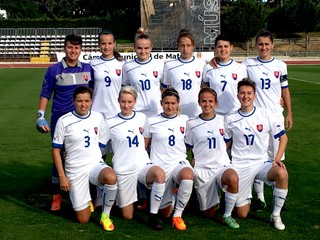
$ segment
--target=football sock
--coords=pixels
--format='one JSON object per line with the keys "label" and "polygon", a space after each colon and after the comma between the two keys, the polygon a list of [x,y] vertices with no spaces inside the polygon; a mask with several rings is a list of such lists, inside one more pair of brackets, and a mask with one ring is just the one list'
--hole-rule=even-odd
{"label": "football sock", "polygon": [[264,202],[265,201],[264,196],[264,182],[260,180],[256,179],[254,181],[254,189],[257,195],[257,198]]}
{"label": "football sock", "polygon": [[154,182],[152,186],[152,189],[150,195],[150,213],[155,214],[157,214],[160,206],[161,202],[165,189],[165,183],[162,183]]}
{"label": "football sock", "polygon": [[183,211],[189,200],[192,192],[193,182],[193,180],[181,180],[179,184],[179,188],[178,190],[176,202],[173,217],[177,217],[181,216]]}
{"label": "football sock", "polygon": [[104,203],[102,212],[109,215],[112,207],[115,201],[116,196],[117,192],[117,184],[111,185],[109,185],[105,184],[103,190],[102,197],[103,195],[103,203]]}
{"label": "football sock", "polygon": [[223,217],[227,217],[230,216],[234,207],[235,203],[236,202],[238,193],[231,193],[226,191],[225,194],[225,211]]}
{"label": "football sock", "polygon": [[273,193],[274,200],[273,207],[273,215],[275,216],[279,216],[281,211],[282,206],[283,207],[288,191],[288,189],[282,189],[275,187],[274,186]]}

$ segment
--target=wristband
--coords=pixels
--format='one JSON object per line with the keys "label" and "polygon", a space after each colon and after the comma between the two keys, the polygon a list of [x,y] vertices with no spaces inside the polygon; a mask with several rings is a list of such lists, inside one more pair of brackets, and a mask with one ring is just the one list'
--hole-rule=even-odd
{"label": "wristband", "polygon": [[37,119],[41,119],[44,118],[45,114],[45,111],[43,110],[38,110],[37,115]]}

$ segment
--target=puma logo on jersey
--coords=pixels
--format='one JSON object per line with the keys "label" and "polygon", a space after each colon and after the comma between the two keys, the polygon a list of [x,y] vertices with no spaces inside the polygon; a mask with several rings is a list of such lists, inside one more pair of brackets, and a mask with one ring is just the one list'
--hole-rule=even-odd
{"label": "puma logo on jersey", "polygon": [[244,127],[246,128],[244,129],[250,132],[252,132],[251,128]]}
{"label": "puma logo on jersey", "polygon": [[89,130],[85,129],[82,130],[84,131],[88,133],[89,133]]}
{"label": "puma logo on jersey", "polygon": [[184,75],[187,75],[189,78],[189,74],[191,73],[188,73],[184,72]]}
{"label": "puma logo on jersey", "polygon": [[109,74],[110,73],[110,69],[109,71],[105,70],[103,71]]}
{"label": "puma logo on jersey", "polygon": [[266,75],[268,78],[268,73],[264,72],[262,74]]}
{"label": "puma logo on jersey", "polygon": [[212,131],[207,131],[207,133],[214,134],[214,133],[213,129]]}
{"label": "puma logo on jersey", "polygon": [[226,78],[226,75],[222,75],[221,73],[220,77],[225,78]]}
{"label": "puma logo on jersey", "polygon": [[147,73],[141,73],[141,75],[145,76],[146,77],[147,77]]}
{"label": "puma logo on jersey", "polygon": [[174,128],[170,129],[172,128],[168,128],[168,130],[174,132]]}
{"label": "puma logo on jersey", "polygon": [[133,134],[134,134],[134,129],[132,130],[128,130],[128,132],[129,132]]}

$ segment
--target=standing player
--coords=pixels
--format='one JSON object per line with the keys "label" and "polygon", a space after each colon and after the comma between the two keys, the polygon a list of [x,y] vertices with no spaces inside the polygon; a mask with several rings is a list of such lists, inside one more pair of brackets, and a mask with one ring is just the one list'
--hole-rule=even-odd
{"label": "standing player", "polygon": [[[89,221],[91,214],[89,204],[91,200],[89,183],[99,186],[103,188],[104,204],[100,222],[103,227],[106,231],[114,231],[114,226],[109,216],[112,207],[117,193],[116,174],[110,167],[106,165],[102,158],[100,148],[106,147],[107,131],[105,126],[105,122],[102,115],[98,112],[90,111],[92,104],[92,90],[87,87],[81,86],[74,91],[73,98],[75,110],[68,113],[59,118],[55,130],[52,145],[53,145],[52,152],[53,159],[59,175],[61,191],[69,191],[71,202],[77,218],[80,223],[85,223]],[[63,147],[66,153],[65,158],[65,169],[63,166],[63,160],[60,153]]]}
{"label": "standing player", "polygon": [[99,58],[92,59],[90,63],[92,70],[92,80],[94,93],[93,94],[93,101],[92,110],[96,111],[101,112],[106,119],[114,116],[121,111],[117,99],[121,88],[122,82],[122,69],[124,62],[122,59],[120,54],[115,50],[116,46],[115,36],[108,30],[105,30],[99,33],[98,40],[99,47],[102,54]]}
{"label": "standing player", "polygon": [[[102,113],[105,119],[115,116],[120,110],[119,104],[117,100],[121,88],[122,82],[122,69],[124,62],[123,62],[120,54],[115,50],[116,46],[115,36],[108,30],[105,30],[99,33],[98,40],[99,47],[102,54],[99,58],[92,59],[90,63],[92,70],[92,80],[90,83],[94,91],[93,96],[93,101],[92,110]],[[95,207],[98,207],[102,205],[102,189],[97,188],[97,196],[95,200]],[[106,153],[112,152],[111,147],[111,143],[108,143],[107,146]]]}
{"label": "standing player", "polygon": [[239,224],[232,218],[231,214],[237,199],[238,191],[238,178],[237,174],[231,165],[226,149],[226,144],[223,137],[224,129],[224,117],[216,114],[214,109],[217,105],[217,94],[210,88],[205,87],[200,90],[198,100],[202,110],[200,115],[190,119],[187,123],[186,134],[186,144],[191,149],[194,156],[194,160],[195,164],[194,169],[194,184],[200,208],[206,217],[213,218],[215,214],[215,210],[219,201],[218,186],[225,192],[225,211],[223,217],[223,223],[227,224],[230,228],[239,228]]}
{"label": "standing player", "polygon": [[[51,136],[53,136],[56,123],[61,116],[73,110],[74,109],[74,105],[72,101],[73,91],[79,86],[88,86],[88,82],[91,80],[90,69],[90,65],[79,61],[79,57],[82,49],[82,39],[79,35],[71,34],[66,36],[64,43],[64,51],[66,55],[62,61],[53,65],[48,68],[43,81],[38,110],[36,128],[42,133],[47,133],[51,131]],[[59,178],[55,165],[53,163],[52,168],[52,186],[53,200],[51,206],[51,210],[54,211],[60,210],[60,205],[62,201],[60,193]],[[53,94],[53,99],[51,113],[51,118],[50,127],[45,118],[45,112],[49,101]]]}
{"label": "standing player", "polygon": [[180,57],[175,60],[171,60],[165,63],[163,80],[162,83],[162,87],[165,89],[171,87],[177,90],[181,99],[180,103],[181,113],[185,114],[189,117],[193,117],[201,113],[201,110],[197,102],[198,93],[201,87],[201,82],[203,70],[206,63],[204,59],[196,58],[193,56],[193,52],[196,46],[194,37],[188,30],[182,29],[179,33],[177,40],[177,46],[180,53]]}
{"label": "standing player", "polygon": [[149,116],[160,113],[161,111],[160,100],[161,96],[160,87],[160,82],[162,77],[163,71],[163,61],[157,60],[152,58],[150,54],[153,46],[149,35],[148,35],[143,32],[139,32],[136,36],[134,40],[134,47],[137,57],[137,58],[133,60],[126,63],[123,67],[123,85],[130,85],[137,91],[138,95],[137,102],[135,106],[134,105],[134,110],[138,112],[142,112]]}
{"label": "standing player", "polygon": [[[282,163],[281,158],[285,150],[288,139],[283,126],[278,119],[273,116],[265,109],[253,106],[256,98],[256,85],[254,81],[248,79],[244,79],[238,83],[238,96],[241,106],[239,110],[226,116],[225,125],[225,132],[224,136],[229,147],[232,140],[232,147],[231,151],[232,157],[232,165],[239,177],[239,191],[235,207],[239,217],[246,218],[250,208],[250,200],[252,197],[252,185],[255,178],[263,181],[269,185],[273,185],[273,211],[271,215],[270,220],[274,227],[279,230],[284,230],[285,226],[281,221],[280,213],[286,198],[288,190],[288,174],[285,165]],[[267,151],[269,147],[269,139],[271,135],[274,139],[279,139],[279,145],[278,150],[273,159],[270,158]]]}
{"label": "standing player", "polygon": [[[282,126],[285,124],[286,130],[288,131],[292,128],[293,124],[291,102],[290,92],[289,91],[287,77],[287,67],[285,63],[272,57],[272,51],[274,47],[272,34],[269,31],[263,30],[256,35],[256,47],[259,54],[259,57],[245,59],[243,63],[247,69],[248,77],[256,83],[257,89],[257,96],[255,104],[260,107],[271,112],[274,117],[278,119]],[[264,199],[263,182],[255,181],[254,187],[259,201],[257,205],[258,206],[257,210],[265,208],[266,204]],[[279,145],[279,139],[269,138],[272,142],[268,151],[271,158],[274,158]],[[280,104],[281,97],[283,98],[285,109],[286,107],[286,117],[284,120],[283,112],[283,108]],[[284,154],[281,159],[284,160]]]}
{"label": "standing player", "polygon": [[[151,57],[152,46],[153,47],[150,36],[144,33],[144,29],[140,27],[134,40],[134,47],[137,57],[137,58],[126,63],[123,68],[123,85],[130,85],[137,91],[138,95],[137,102],[134,108],[135,111],[142,112],[148,116],[157,114],[161,112],[160,100],[161,96],[160,87],[160,83],[163,72],[163,61],[157,60]],[[147,191],[142,184],[138,183],[139,197],[139,203],[137,208],[141,210],[145,209],[147,206]]]}
{"label": "standing player", "polygon": [[204,67],[203,83],[213,89],[217,94],[217,105],[215,108],[215,112],[222,115],[226,115],[230,113],[239,109],[240,104],[237,98],[237,83],[243,78],[247,77],[247,71],[245,66],[231,59],[231,53],[233,49],[233,45],[231,39],[226,35],[220,34],[215,40],[215,57],[218,61],[215,68],[208,64]]}
{"label": "standing player", "polygon": [[[172,223],[173,227],[179,230],[186,230],[186,225],[181,217],[184,209],[188,202],[192,192],[193,182],[193,171],[191,165],[187,159],[186,148],[184,141],[186,124],[188,117],[185,115],[179,115],[179,96],[176,90],[169,88],[162,93],[161,105],[163,109],[162,113],[148,118],[145,125],[144,138],[145,136],[146,147],[151,144],[150,158],[152,162],[158,165],[164,169],[166,174],[166,189],[160,207],[160,213],[166,217],[170,216],[174,208]],[[173,192],[175,183],[180,184],[175,203]]]}
{"label": "standing player", "polygon": [[132,219],[134,210],[133,204],[137,199],[137,185],[138,181],[151,190],[150,199],[150,213],[148,223],[151,228],[160,231],[162,227],[157,218],[158,211],[165,188],[165,172],[158,166],[152,164],[145,149],[144,139],[142,134],[144,130],[143,128],[146,120],[146,115],[140,112],[132,111],[137,99],[137,92],[130,86],[125,86],[120,91],[118,100],[120,105],[121,112],[114,117],[107,120],[108,127],[113,151],[113,155],[112,159],[113,167],[117,175],[118,186],[117,203],[121,211],[122,216],[126,219]]}

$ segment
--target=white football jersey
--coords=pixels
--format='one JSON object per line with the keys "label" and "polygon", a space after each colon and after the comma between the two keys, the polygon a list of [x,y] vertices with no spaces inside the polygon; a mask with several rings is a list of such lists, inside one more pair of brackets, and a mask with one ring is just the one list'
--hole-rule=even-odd
{"label": "white football jersey", "polygon": [[145,146],[143,134],[144,129],[143,129],[146,119],[146,115],[140,112],[136,112],[134,111],[132,116],[128,117],[123,117],[119,114],[107,120],[108,130],[112,145],[113,153],[112,161],[113,165],[113,168],[117,174],[130,174],[140,170],[144,166],[150,161]]}
{"label": "white football jersey", "polygon": [[186,133],[186,137],[185,141],[187,145],[191,148],[194,155],[195,163],[195,168],[210,169],[216,169],[223,166],[230,166],[230,161],[226,149],[226,144],[223,137],[224,131],[224,117],[220,115],[216,115],[215,117],[209,120],[205,120],[200,118],[199,116],[192,118],[187,121]]}
{"label": "white football jersey", "polygon": [[100,112],[107,118],[111,117],[117,114],[120,110],[118,101],[118,97],[122,84],[122,68],[124,63],[123,61],[119,61],[115,58],[109,59],[105,59],[102,57],[92,59],[90,63],[92,70],[92,78],[94,83],[93,94],[93,101],[92,110]]}
{"label": "white football jersey", "polygon": [[160,113],[162,109],[160,103],[161,97],[160,84],[163,73],[163,61],[151,58],[146,62],[141,62],[136,59],[130,61],[126,63],[123,67],[123,85],[130,85],[136,90],[138,94],[137,101],[134,107],[134,111],[142,112],[149,116],[154,115]]}
{"label": "white football jersey", "polygon": [[205,83],[217,93],[218,104],[215,108],[215,110],[218,114],[225,115],[235,111],[240,108],[240,103],[237,97],[237,86],[238,82],[242,80],[243,78],[247,77],[247,71],[245,65],[239,63],[233,60],[225,64],[218,64],[218,68],[214,68],[208,64],[204,67],[203,82]]}
{"label": "white football jersey", "polygon": [[59,118],[56,126],[52,143],[53,147],[58,148],[65,148],[66,155],[65,160],[65,170],[67,175],[80,173],[81,171],[87,172],[91,170],[90,166],[94,166],[102,160],[100,146],[103,147],[107,144],[107,130],[103,116],[99,113],[94,111],[90,111],[88,116],[83,117],[76,115],[74,111],[66,114]]}
{"label": "white football jersey", "polygon": [[247,68],[248,77],[256,83],[256,87],[257,97],[255,101],[256,106],[266,109],[272,113],[276,116],[282,115],[283,109],[280,104],[281,92],[281,88],[288,88],[287,73],[287,65],[282,61],[273,58],[267,61],[263,61],[257,57],[255,58],[249,58],[245,59],[243,63]]}
{"label": "white football jersey", "polygon": [[232,159],[232,165],[237,166],[247,167],[269,160],[268,155],[269,137],[273,137],[277,139],[285,133],[283,126],[280,122],[277,122],[270,112],[258,107],[254,107],[254,109],[251,113],[245,114],[239,110],[226,116],[225,123],[225,131],[224,136],[227,141],[232,140],[232,147],[231,151]]}
{"label": "white football jersey", "polygon": [[164,68],[164,75],[162,85],[165,88],[172,87],[179,92],[180,100],[180,105],[181,113],[187,115],[188,117],[192,117],[196,116],[201,113],[201,109],[198,103],[198,96],[201,86],[203,70],[206,63],[204,59],[192,57],[188,62],[180,58],[166,62]]}
{"label": "white football jersey", "polygon": [[184,140],[185,134],[186,122],[189,118],[185,115],[180,115],[173,117],[166,117],[162,114],[158,114],[160,115],[149,117],[146,122],[144,134],[143,134],[145,138],[151,138],[151,149],[150,158],[152,162],[158,165],[164,169],[169,168],[177,165],[181,161],[185,161],[187,156],[186,152],[186,148]]}

